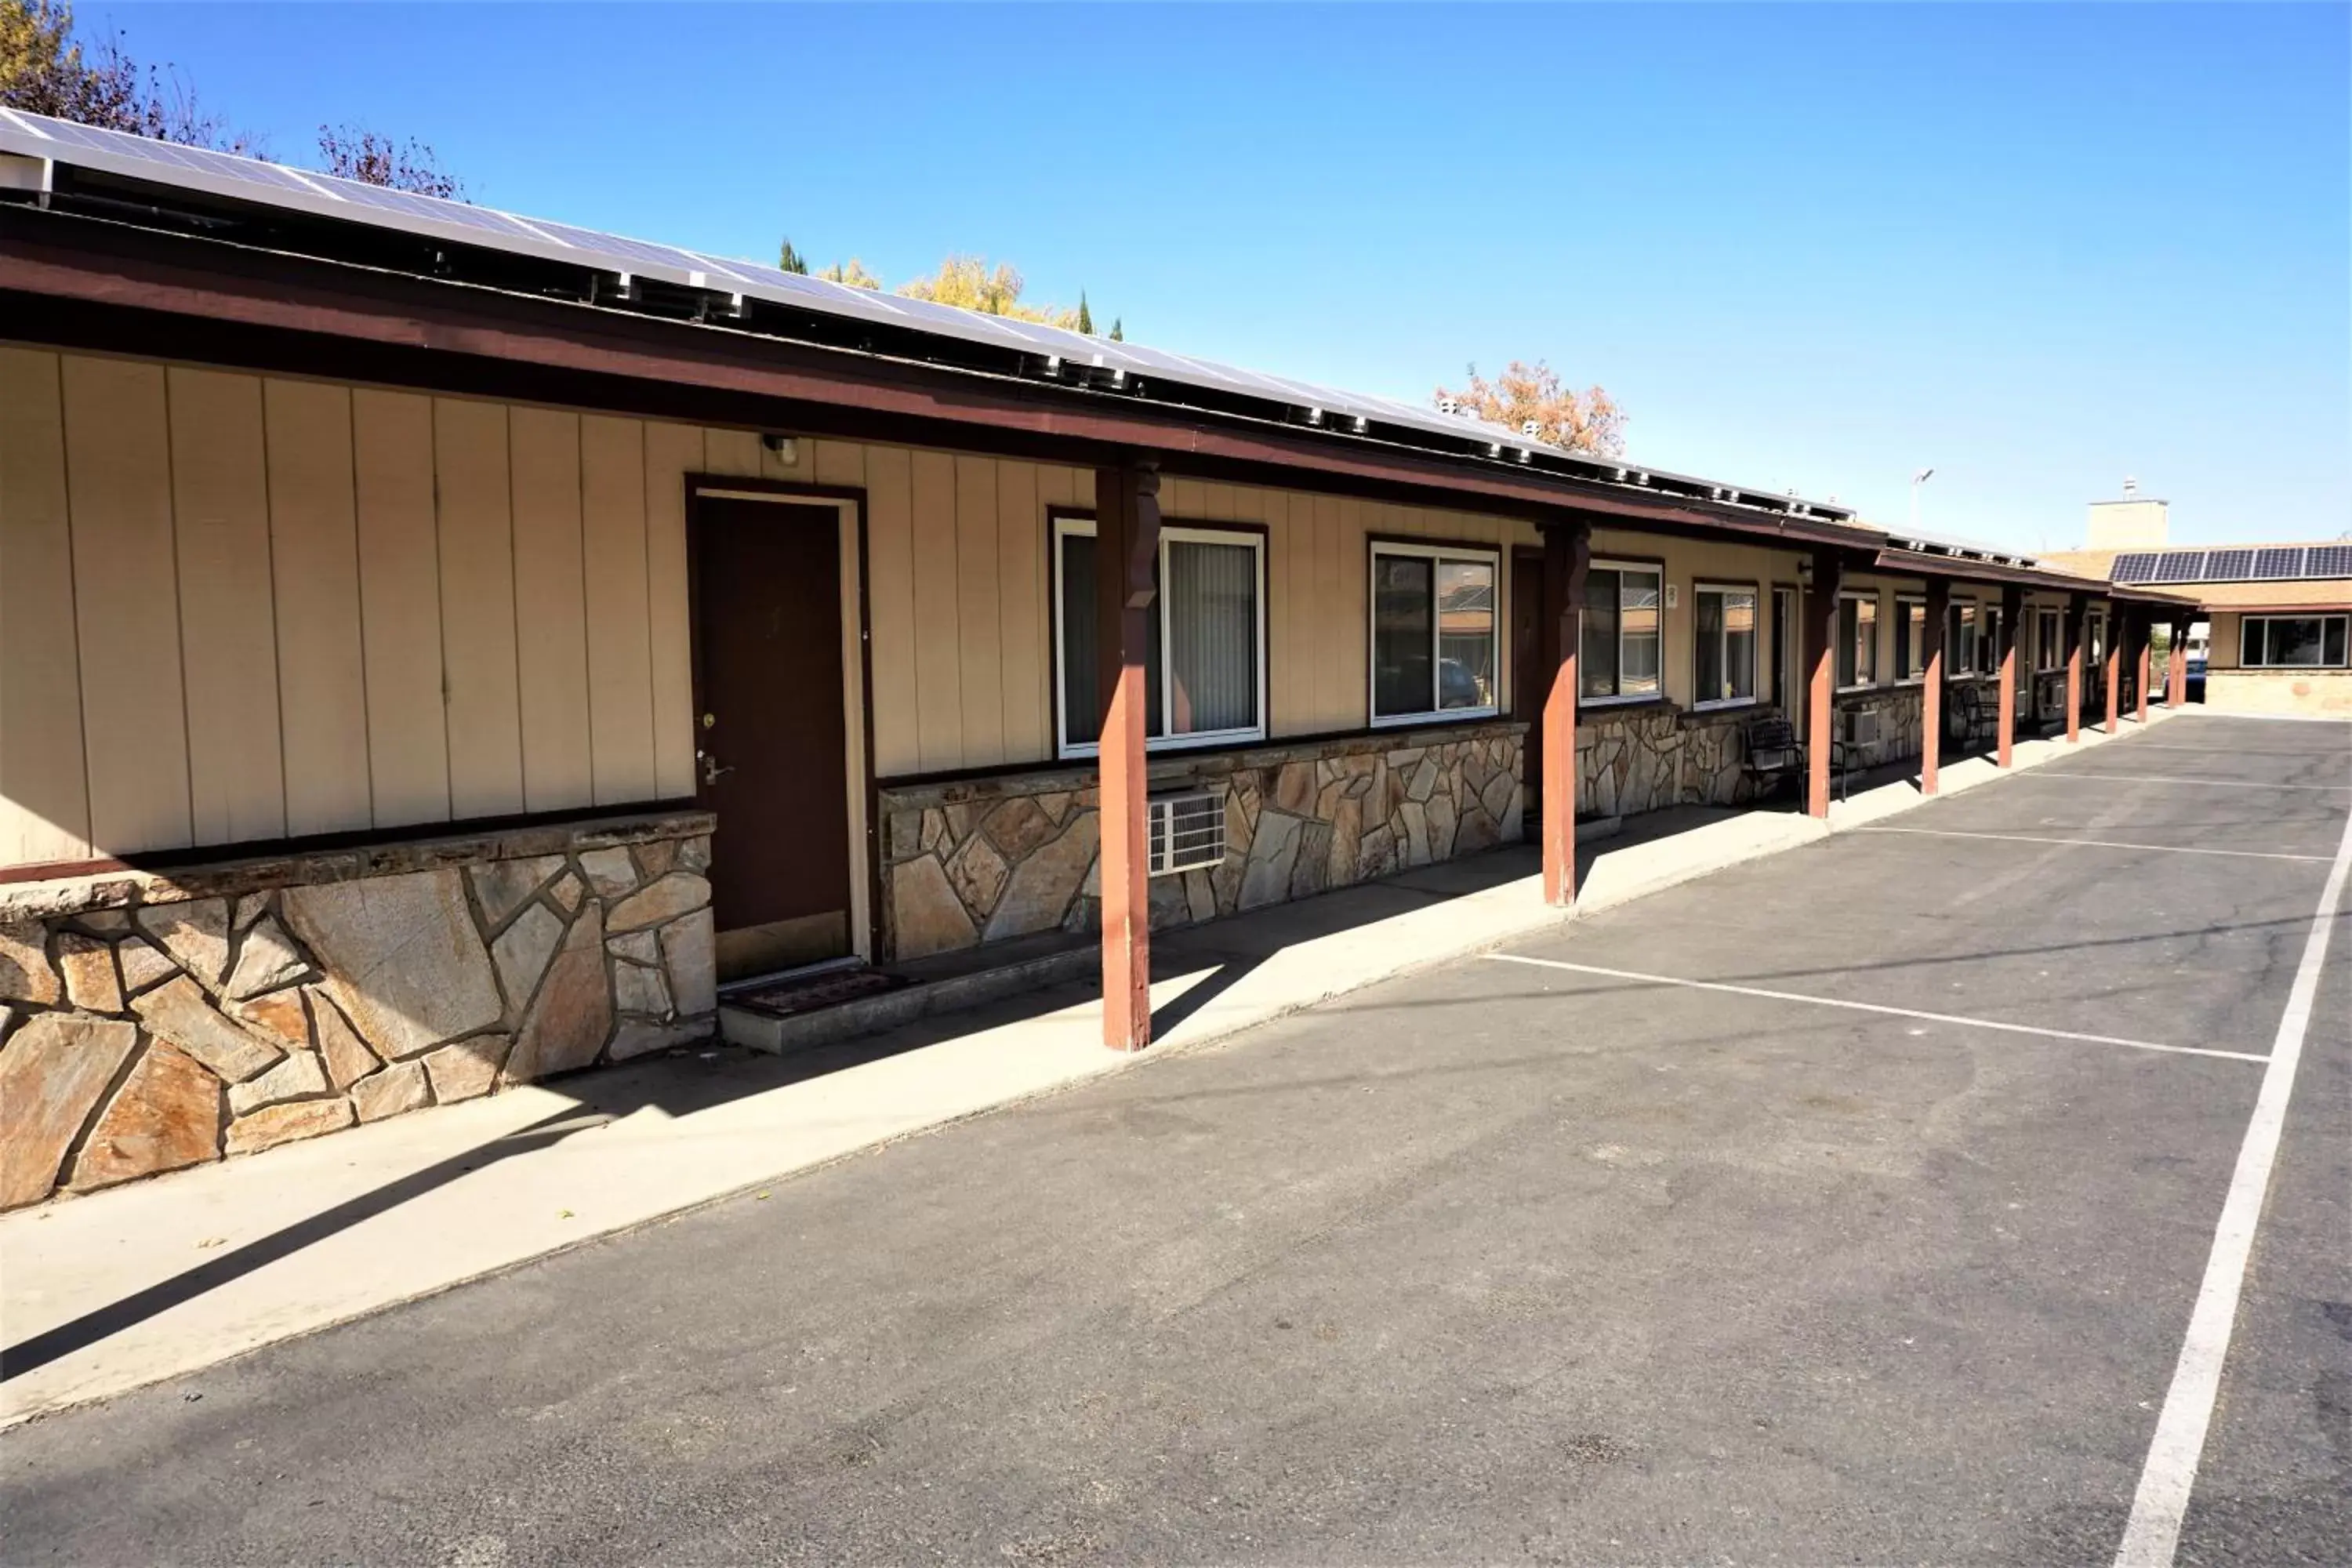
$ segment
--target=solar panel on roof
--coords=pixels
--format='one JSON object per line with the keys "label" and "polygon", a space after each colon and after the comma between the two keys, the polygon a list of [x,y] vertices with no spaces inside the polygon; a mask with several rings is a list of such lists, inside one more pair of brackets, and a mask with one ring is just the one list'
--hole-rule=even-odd
{"label": "solar panel on roof", "polygon": [[2207,551],[2167,551],[2158,556],[2152,572],[2145,581],[2161,583],[2192,581],[2200,579],[2205,564]]}
{"label": "solar panel on roof", "polygon": [[2256,552],[2254,563],[2249,574],[2250,580],[2267,581],[2294,578],[2301,574],[2305,550],[2299,547],[2264,548]]}
{"label": "solar panel on roof", "polygon": [[2304,575],[2308,578],[2352,578],[2352,545],[2309,546],[2306,555]]}
{"label": "solar panel on roof", "polygon": [[[1542,447],[1517,430],[1395,399],[1357,394],[1027,322],[835,284],[751,263],[278,165],[0,108],[0,150],[144,183],[680,286],[741,295],[855,322],[885,323],[997,350],[1062,358],[1066,363],[1105,367],[1168,385],[1240,395],[1317,416],[1328,427],[1364,431],[1373,423],[1522,458]],[[1633,481],[1748,505],[1767,504],[1766,491],[1725,487],[1696,477],[1643,468],[1633,470]],[[1790,510],[1832,520],[1848,518],[1849,509],[1790,500]]]}
{"label": "solar panel on roof", "polygon": [[2137,584],[2150,581],[2159,556],[2155,552],[2123,552],[2115,557],[2111,567],[2110,579],[2119,584]]}
{"label": "solar panel on roof", "polygon": [[2254,552],[2247,548],[2215,549],[2209,552],[2203,581],[2228,582],[2244,580],[2251,569]]}

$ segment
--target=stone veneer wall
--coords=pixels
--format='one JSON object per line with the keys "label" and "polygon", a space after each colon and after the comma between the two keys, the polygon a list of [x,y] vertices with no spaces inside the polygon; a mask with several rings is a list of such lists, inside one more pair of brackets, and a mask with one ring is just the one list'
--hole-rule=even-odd
{"label": "stone veneer wall", "polygon": [[[1520,837],[1523,725],[1505,721],[1423,731],[1400,731],[1192,758],[1160,753],[1150,768],[1152,790],[1224,789],[1227,855],[1216,868],[1151,879],[1151,924],[1156,930],[1215,918],[1473,852]],[[1083,930],[1098,917],[1098,812],[1091,764],[988,780],[881,789],[879,819],[884,834],[883,902],[886,953],[902,961],[1056,929]]]}
{"label": "stone veneer wall", "polygon": [[222,865],[188,872],[117,874],[0,888],[0,1209],[38,1202],[58,1190],[87,1192],[703,1037],[713,1032],[717,1001],[709,882],[710,818],[698,813]]}

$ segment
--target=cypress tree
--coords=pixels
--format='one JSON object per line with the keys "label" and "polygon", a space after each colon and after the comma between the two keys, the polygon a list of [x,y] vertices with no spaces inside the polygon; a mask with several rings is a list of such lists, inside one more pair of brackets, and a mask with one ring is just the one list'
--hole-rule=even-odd
{"label": "cypress tree", "polygon": [[1082,289],[1080,304],[1077,309],[1076,329],[1080,334],[1093,335],[1094,328],[1086,294]]}
{"label": "cypress tree", "polygon": [[787,237],[782,241],[778,268],[783,271],[805,276],[809,270],[805,260]]}

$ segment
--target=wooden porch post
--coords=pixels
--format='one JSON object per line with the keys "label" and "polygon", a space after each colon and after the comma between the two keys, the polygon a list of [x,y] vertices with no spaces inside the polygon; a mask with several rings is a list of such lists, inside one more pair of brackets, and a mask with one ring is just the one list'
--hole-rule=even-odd
{"label": "wooden porch post", "polygon": [[1540,710],[1541,795],[1539,833],[1544,895],[1547,905],[1567,909],[1574,904],[1577,882],[1575,831],[1578,776],[1576,741],[1581,613],[1591,557],[1589,524],[1578,522],[1549,525],[1544,529],[1542,632],[1545,666],[1551,673]]}
{"label": "wooden porch post", "polygon": [[1813,558],[1813,577],[1806,601],[1806,639],[1808,671],[1806,754],[1808,768],[1807,807],[1810,816],[1822,819],[1829,814],[1836,634],[1843,569],[1843,558],[1832,548],[1816,548]]}
{"label": "wooden porch post", "polygon": [[1153,614],[1160,529],[1157,470],[1146,461],[1103,468],[1097,472],[1096,613],[1104,710],[1098,753],[1099,867],[1103,988],[1103,1044],[1115,1050],[1139,1051],[1150,1042],[1150,902],[1146,841],[1146,652],[1150,616]]}
{"label": "wooden porch post", "polygon": [[2084,595],[2069,595],[2064,615],[2063,628],[2066,657],[2066,685],[2065,700],[2067,741],[2071,744],[2079,742],[2081,710],[2083,696],[2084,636],[2087,614],[2087,600]]}
{"label": "wooden porch post", "polygon": [[2105,689],[2105,731],[2111,736],[2119,732],[2121,653],[2123,617],[2121,603],[2110,600],[2105,619],[2105,647],[2103,650]]}
{"label": "wooden porch post", "polygon": [[2013,744],[2017,710],[2016,658],[2024,604],[2023,589],[2013,584],[2003,588],[2000,644],[1999,650],[1999,703],[1997,766],[2006,770],[2013,766]]}
{"label": "wooden porch post", "polygon": [[1922,795],[1934,795],[1939,788],[1940,749],[1944,726],[1944,678],[1951,585],[1948,579],[1930,579],[1927,590],[1923,679],[1921,786]]}
{"label": "wooden porch post", "polygon": [[2172,620],[2168,660],[2166,704],[2168,708],[2186,706],[2187,646],[2191,623],[2184,618],[2177,617]]}
{"label": "wooden porch post", "polygon": [[2136,719],[2144,725],[2147,721],[2149,712],[2152,647],[2153,609],[2141,608],[2134,613],[2134,642],[2137,663],[2137,690]]}

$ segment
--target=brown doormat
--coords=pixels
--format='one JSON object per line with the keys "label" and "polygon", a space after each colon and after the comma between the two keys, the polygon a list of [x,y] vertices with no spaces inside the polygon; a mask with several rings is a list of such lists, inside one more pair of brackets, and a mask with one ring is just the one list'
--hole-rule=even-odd
{"label": "brown doormat", "polygon": [[787,1016],[818,1010],[898,988],[907,983],[904,977],[869,969],[834,972],[780,982],[772,985],[730,994],[727,999],[730,1005],[747,1006],[776,1016]]}

